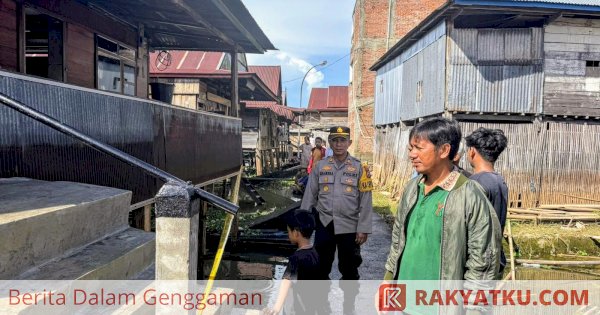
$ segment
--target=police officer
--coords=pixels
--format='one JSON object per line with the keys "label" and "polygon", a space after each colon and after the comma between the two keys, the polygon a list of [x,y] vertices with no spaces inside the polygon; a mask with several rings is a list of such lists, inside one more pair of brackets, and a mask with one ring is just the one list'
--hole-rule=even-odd
{"label": "police officer", "polygon": [[[330,129],[328,140],[333,151],[333,155],[318,162],[316,166],[310,175],[301,205],[302,209],[316,209],[316,229],[314,246],[319,256],[320,268],[322,272],[321,278],[328,281],[334,259],[336,248],[338,252],[338,267],[342,275],[342,280],[356,280],[360,278],[358,268],[362,262],[360,251],[360,246],[365,243],[372,229],[372,185],[368,169],[348,153],[348,148],[351,144],[349,127],[337,126]],[[354,300],[358,291],[358,285],[355,283],[349,287],[344,288],[344,314],[350,313],[354,306]]]}

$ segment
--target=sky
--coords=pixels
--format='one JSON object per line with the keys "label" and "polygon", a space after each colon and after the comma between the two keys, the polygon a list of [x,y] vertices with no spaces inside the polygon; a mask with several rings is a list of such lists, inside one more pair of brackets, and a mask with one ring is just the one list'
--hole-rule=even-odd
{"label": "sky", "polygon": [[[247,55],[249,65],[281,65],[282,73],[283,89],[287,91],[288,106],[297,107],[306,107],[312,87],[325,87],[333,85],[348,85],[349,81],[350,54],[352,25],[352,14],[355,0],[242,0],[260,27],[278,50],[270,51],[263,55],[253,54]],[[302,106],[299,106],[300,100],[300,86],[304,75],[312,66],[327,60],[327,66],[318,67],[309,74],[304,82],[302,100]]]}

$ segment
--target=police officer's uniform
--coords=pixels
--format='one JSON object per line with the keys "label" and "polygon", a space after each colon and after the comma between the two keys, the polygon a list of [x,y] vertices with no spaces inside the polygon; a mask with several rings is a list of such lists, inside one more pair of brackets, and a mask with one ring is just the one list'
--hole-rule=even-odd
{"label": "police officer's uniform", "polygon": [[[358,268],[362,262],[360,247],[356,242],[356,233],[372,233],[372,199],[370,178],[367,179],[365,171],[360,161],[348,154],[344,161],[338,161],[332,156],[319,161],[310,175],[301,205],[301,209],[316,209],[317,214],[315,240],[314,245],[319,257],[323,279],[328,279],[337,246],[338,252],[338,266],[344,280],[359,280]],[[349,127],[331,127],[329,138],[342,137],[349,138],[350,132]]]}

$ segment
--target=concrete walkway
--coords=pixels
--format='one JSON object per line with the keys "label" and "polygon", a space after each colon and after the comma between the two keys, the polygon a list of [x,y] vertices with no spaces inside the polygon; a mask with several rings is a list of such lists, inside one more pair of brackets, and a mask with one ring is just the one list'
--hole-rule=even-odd
{"label": "concrete walkway", "polygon": [[[372,233],[365,244],[361,247],[361,251],[363,262],[359,269],[361,280],[382,280],[385,273],[385,262],[389,253],[391,241],[391,229],[386,223],[378,214],[374,213],[373,216],[373,224]],[[337,280],[341,278],[341,275],[337,267],[338,262],[336,253],[336,258],[330,276],[331,280]]]}

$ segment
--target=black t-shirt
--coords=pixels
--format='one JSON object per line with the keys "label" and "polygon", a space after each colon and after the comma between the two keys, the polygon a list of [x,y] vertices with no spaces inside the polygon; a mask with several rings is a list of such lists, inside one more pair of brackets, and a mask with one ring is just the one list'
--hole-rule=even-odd
{"label": "black t-shirt", "polygon": [[319,261],[317,251],[313,248],[307,249],[298,249],[290,258],[282,279],[287,279],[292,281],[291,295],[293,298],[292,309],[283,310],[285,315],[305,314],[315,315],[320,301],[322,305],[324,302],[317,299],[324,294],[316,290],[314,282],[310,281],[296,281],[299,280],[318,280],[319,270]]}
{"label": "black t-shirt", "polygon": [[[470,179],[476,181],[484,188],[486,195],[495,209],[497,215],[501,225],[502,233],[504,230],[507,214],[508,188],[503,177],[495,172],[481,172],[472,175]],[[507,263],[503,251],[501,257],[501,262],[503,266]]]}
{"label": "black t-shirt", "polygon": [[284,279],[295,280],[317,280],[319,279],[315,276],[319,274],[318,266],[319,262],[318,255],[315,249],[311,247],[312,248],[306,249],[300,249],[296,251],[293,255],[289,257],[289,261],[283,276]]}

